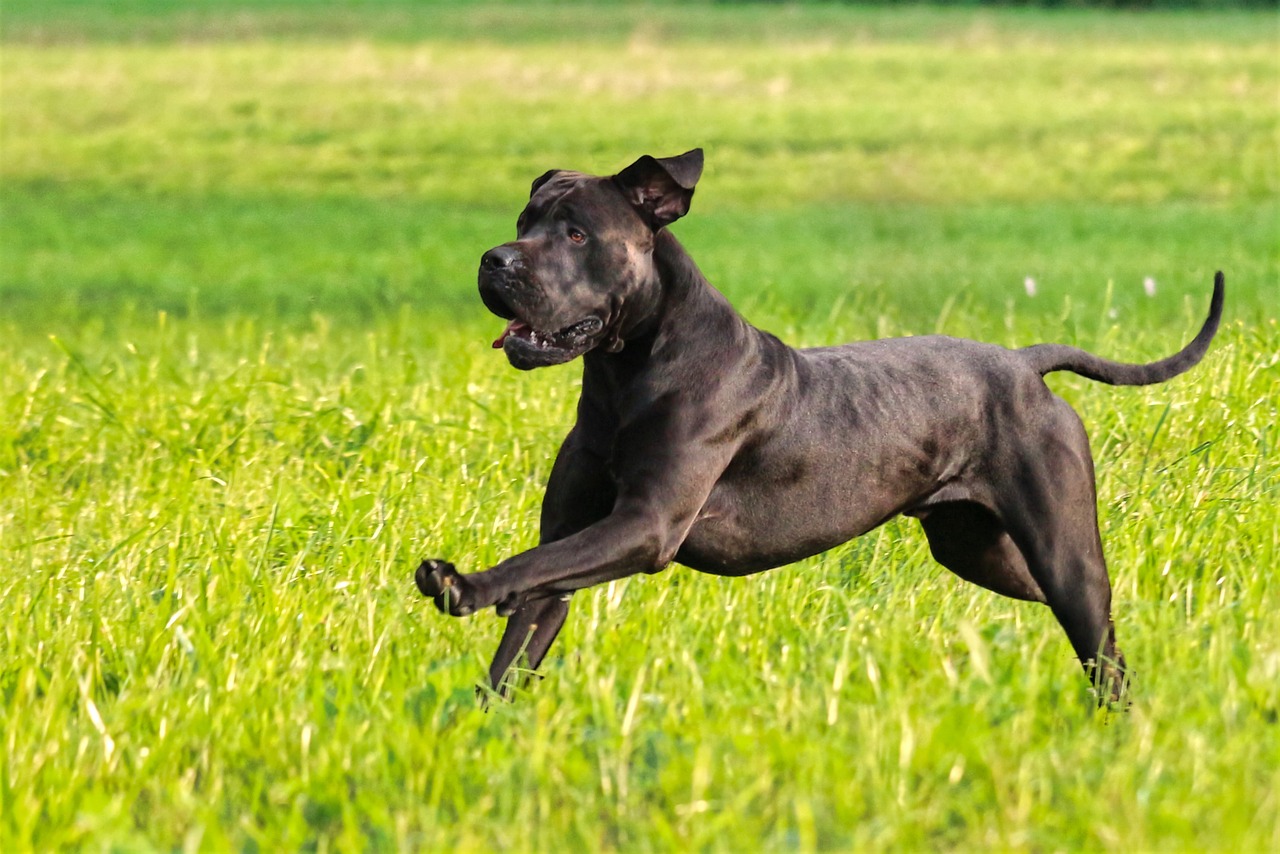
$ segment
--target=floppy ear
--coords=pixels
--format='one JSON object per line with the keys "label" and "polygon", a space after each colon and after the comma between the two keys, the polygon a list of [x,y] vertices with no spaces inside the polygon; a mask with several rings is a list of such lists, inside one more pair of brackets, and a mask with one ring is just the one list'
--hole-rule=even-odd
{"label": "floppy ear", "polygon": [[655,158],[646,154],[613,178],[627,198],[655,231],[677,220],[688,212],[695,187],[703,169],[703,150],[698,148],[677,156],[666,158]]}
{"label": "floppy ear", "polygon": [[565,170],[553,169],[548,171],[538,178],[533,181],[530,191],[530,198],[546,183],[555,176]]}

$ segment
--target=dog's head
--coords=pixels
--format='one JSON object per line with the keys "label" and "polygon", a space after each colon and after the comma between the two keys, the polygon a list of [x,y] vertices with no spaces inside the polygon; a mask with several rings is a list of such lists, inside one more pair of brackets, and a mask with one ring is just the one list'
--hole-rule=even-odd
{"label": "dog's head", "polygon": [[653,257],[656,232],[686,214],[704,161],[700,148],[672,158],[643,157],[616,175],[605,177],[552,169],[533,183],[529,201],[517,222],[517,240],[493,248],[482,256],[478,277],[480,294],[489,311],[510,322],[493,346],[502,348],[513,367],[526,369],[563,363],[599,347],[614,351],[656,310],[662,296]]}

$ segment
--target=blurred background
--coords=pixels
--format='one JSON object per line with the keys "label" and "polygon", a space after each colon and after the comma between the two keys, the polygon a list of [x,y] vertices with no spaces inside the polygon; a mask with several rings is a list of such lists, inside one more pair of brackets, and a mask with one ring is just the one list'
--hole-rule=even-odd
{"label": "blurred background", "polygon": [[532,178],[553,166],[608,174],[639,156],[705,147],[708,167],[690,218],[676,227],[712,280],[735,299],[802,310],[870,288],[886,295],[885,311],[932,324],[948,296],[1000,305],[1035,281],[1042,301],[1101,298],[1112,282],[1117,304],[1139,311],[1182,311],[1178,300],[1142,301],[1145,280],[1201,300],[1215,268],[1227,268],[1237,311],[1258,315],[1249,293],[1277,294],[1277,34],[1274,2],[970,4],[632,3],[289,2],[285,0],[8,1],[3,8],[3,120],[0,126],[0,304],[7,322],[47,329],[90,319],[239,312],[286,319],[315,312],[364,318],[398,309],[475,313],[474,268],[481,251],[508,236]]}

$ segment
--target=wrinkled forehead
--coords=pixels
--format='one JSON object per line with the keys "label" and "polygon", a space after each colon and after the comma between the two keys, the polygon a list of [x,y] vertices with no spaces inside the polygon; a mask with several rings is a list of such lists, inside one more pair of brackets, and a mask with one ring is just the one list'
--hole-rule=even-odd
{"label": "wrinkled forehead", "polygon": [[577,216],[616,215],[629,211],[630,207],[621,192],[610,178],[569,171],[563,171],[552,176],[540,186],[530,199],[520,218],[526,223],[536,222],[557,208],[571,208]]}
{"label": "wrinkled forehead", "polygon": [[575,171],[560,171],[555,173],[542,184],[530,199],[531,203],[540,199],[553,199],[562,196],[569,191],[586,182],[603,180],[598,177]]}

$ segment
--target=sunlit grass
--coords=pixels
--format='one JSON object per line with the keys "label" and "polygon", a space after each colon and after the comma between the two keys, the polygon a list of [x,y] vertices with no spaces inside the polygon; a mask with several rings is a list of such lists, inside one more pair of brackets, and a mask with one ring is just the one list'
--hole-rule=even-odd
{"label": "sunlit grass", "polygon": [[[249,321],[136,327],[128,337],[89,335],[11,360],[4,376],[6,510],[5,695],[8,831],[20,840],[149,839],[177,844],[188,831],[217,846],[256,835],[283,844],[369,832],[386,844],[638,845],[761,840],[777,844],[1088,844],[1261,844],[1276,830],[1265,805],[1273,795],[1280,626],[1270,574],[1280,536],[1275,515],[1276,328],[1228,327],[1204,370],[1156,390],[1115,390],[1064,382],[1095,435],[1104,533],[1116,585],[1119,635],[1140,676],[1132,711],[1100,725],[1063,635],[1044,608],[1001,600],[932,566],[918,531],[903,521],[825,556],[749,581],[723,581],[680,569],[584,593],[544,678],[512,706],[479,712],[470,693],[499,630],[492,616],[447,621],[422,604],[408,578],[416,558],[430,551],[477,569],[533,542],[539,488],[572,405],[571,370],[514,377],[482,343],[488,328],[476,323],[420,337],[421,317],[379,320],[363,332],[316,327],[278,335]],[[1158,336],[1137,332],[1143,350]]]}

